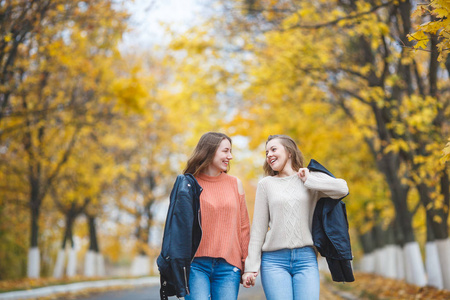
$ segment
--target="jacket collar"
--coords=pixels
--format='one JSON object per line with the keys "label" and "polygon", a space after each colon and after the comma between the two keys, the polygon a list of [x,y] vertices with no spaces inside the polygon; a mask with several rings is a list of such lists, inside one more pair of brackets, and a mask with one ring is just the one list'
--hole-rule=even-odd
{"label": "jacket collar", "polygon": [[203,189],[199,184],[195,178],[192,174],[186,173],[188,174],[185,174],[186,179],[187,179],[194,188],[194,191],[196,195],[196,197],[199,197]]}
{"label": "jacket collar", "polygon": [[[317,171],[325,173],[334,178],[336,178],[334,175],[318,162],[316,160],[312,159],[311,159],[310,163],[309,163],[307,168],[311,171]],[[343,197],[338,199],[326,198],[324,199],[330,199],[334,201],[326,201],[325,203],[324,212],[327,213],[332,210],[334,206],[338,204],[341,200],[347,196],[348,196],[348,194]]]}
{"label": "jacket collar", "polygon": [[323,166],[320,163],[313,159],[311,159],[311,160],[309,163],[307,168],[312,171],[319,171],[325,173],[330,176],[334,178],[335,178],[335,176]]}

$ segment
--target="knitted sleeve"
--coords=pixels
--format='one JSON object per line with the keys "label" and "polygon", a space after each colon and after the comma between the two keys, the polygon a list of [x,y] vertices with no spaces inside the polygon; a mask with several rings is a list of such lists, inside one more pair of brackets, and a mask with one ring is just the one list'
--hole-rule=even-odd
{"label": "knitted sleeve", "polygon": [[245,262],[245,272],[259,272],[261,259],[262,246],[264,242],[265,238],[269,225],[269,210],[267,196],[266,192],[262,183],[260,182],[257,187],[253,220],[248,251],[248,256]]}
{"label": "knitted sleeve", "polygon": [[241,233],[241,240],[240,240],[242,252],[242,263],[244,266],[245,259],[247,258],[248,254],[248,247],[250,236],[250,228],[249,217],[246,203],[245,199],[245,195],[239,195],[240,201],[240,219],[241,229],[240,227]]}
{"label": "knitted sleeve", "polygon": [[349,191],[346,181],[342,179],[332,177],[322,172],[310,172],[308,177],[304,184],[306,188],[313,190],[318,192],[318,198],[327,197],[334,199],[339,199],[347,195]]}

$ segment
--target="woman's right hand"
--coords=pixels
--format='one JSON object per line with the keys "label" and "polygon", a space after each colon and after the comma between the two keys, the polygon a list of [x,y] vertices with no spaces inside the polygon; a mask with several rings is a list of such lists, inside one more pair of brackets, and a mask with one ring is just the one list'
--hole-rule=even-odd
{"label": "woman's right hand", "polygon": [[297,173],[298,177],[302,180],[303,184],[307,179],[310,173],[308,168],[300,168]]}
{"label": "woman's right hand", "polygon": [[255,285],[257,274],[258,276],[258,272],[247,272],[242,275],[242,279],[243,285],[245,288],[249,288]]}

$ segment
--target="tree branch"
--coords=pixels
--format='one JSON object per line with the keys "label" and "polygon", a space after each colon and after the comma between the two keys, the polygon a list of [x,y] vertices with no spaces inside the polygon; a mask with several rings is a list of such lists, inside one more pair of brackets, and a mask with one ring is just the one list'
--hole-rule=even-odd
{"label": "tree branch", "polygon": [[286,31],[299,28],[302,29],[320,29],[320,28],[333,26],[340,22],[340,21],[349,20],[355,19],[365,15],[371,14],[379,9],[390,5],[394,3],[392,0],[377,6],[372,7],[370,10],[363,12],[338,18],[337,19],[319,24],[314,24],[310,25],[304,24],[298,24],[290,27],[280,31]]}

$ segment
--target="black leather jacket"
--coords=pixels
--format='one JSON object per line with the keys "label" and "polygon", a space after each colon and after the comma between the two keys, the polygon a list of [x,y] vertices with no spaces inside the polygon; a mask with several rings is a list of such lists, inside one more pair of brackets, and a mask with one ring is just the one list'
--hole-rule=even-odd
{"label": "black leather jacket", "polygon": [[170,202],[164,230],[163,240],[161,252],[157,260],[157,264],[159,268],[161,284],[160,297],[165,300],[170,296],[183,297],[190,292],[188,286],[190,271],[190,264],[199,246],[202,234],[200,220],[200,202],[199,198],[202,191],[201,187],[196,180],[193,175],[189,174],[178,175],[170,195]]}
{"label": "black leather jacket", "polygon": [[[344,202],[340,201],[345,197],[338,199],[327,198],[325,197],[318,200],[313,216],[312,231],[313,241],[315,246],[321,255],[326,258],[333,281],[344,282],[352,282],[354,279],[351,261],[353,257],[351,250],[350,237],[348,231],[348,223],[346,210]],[[318,162],[312,159],[307,167],[312,171],[318,171],[323,172],[334,178],[330,172]]]}

